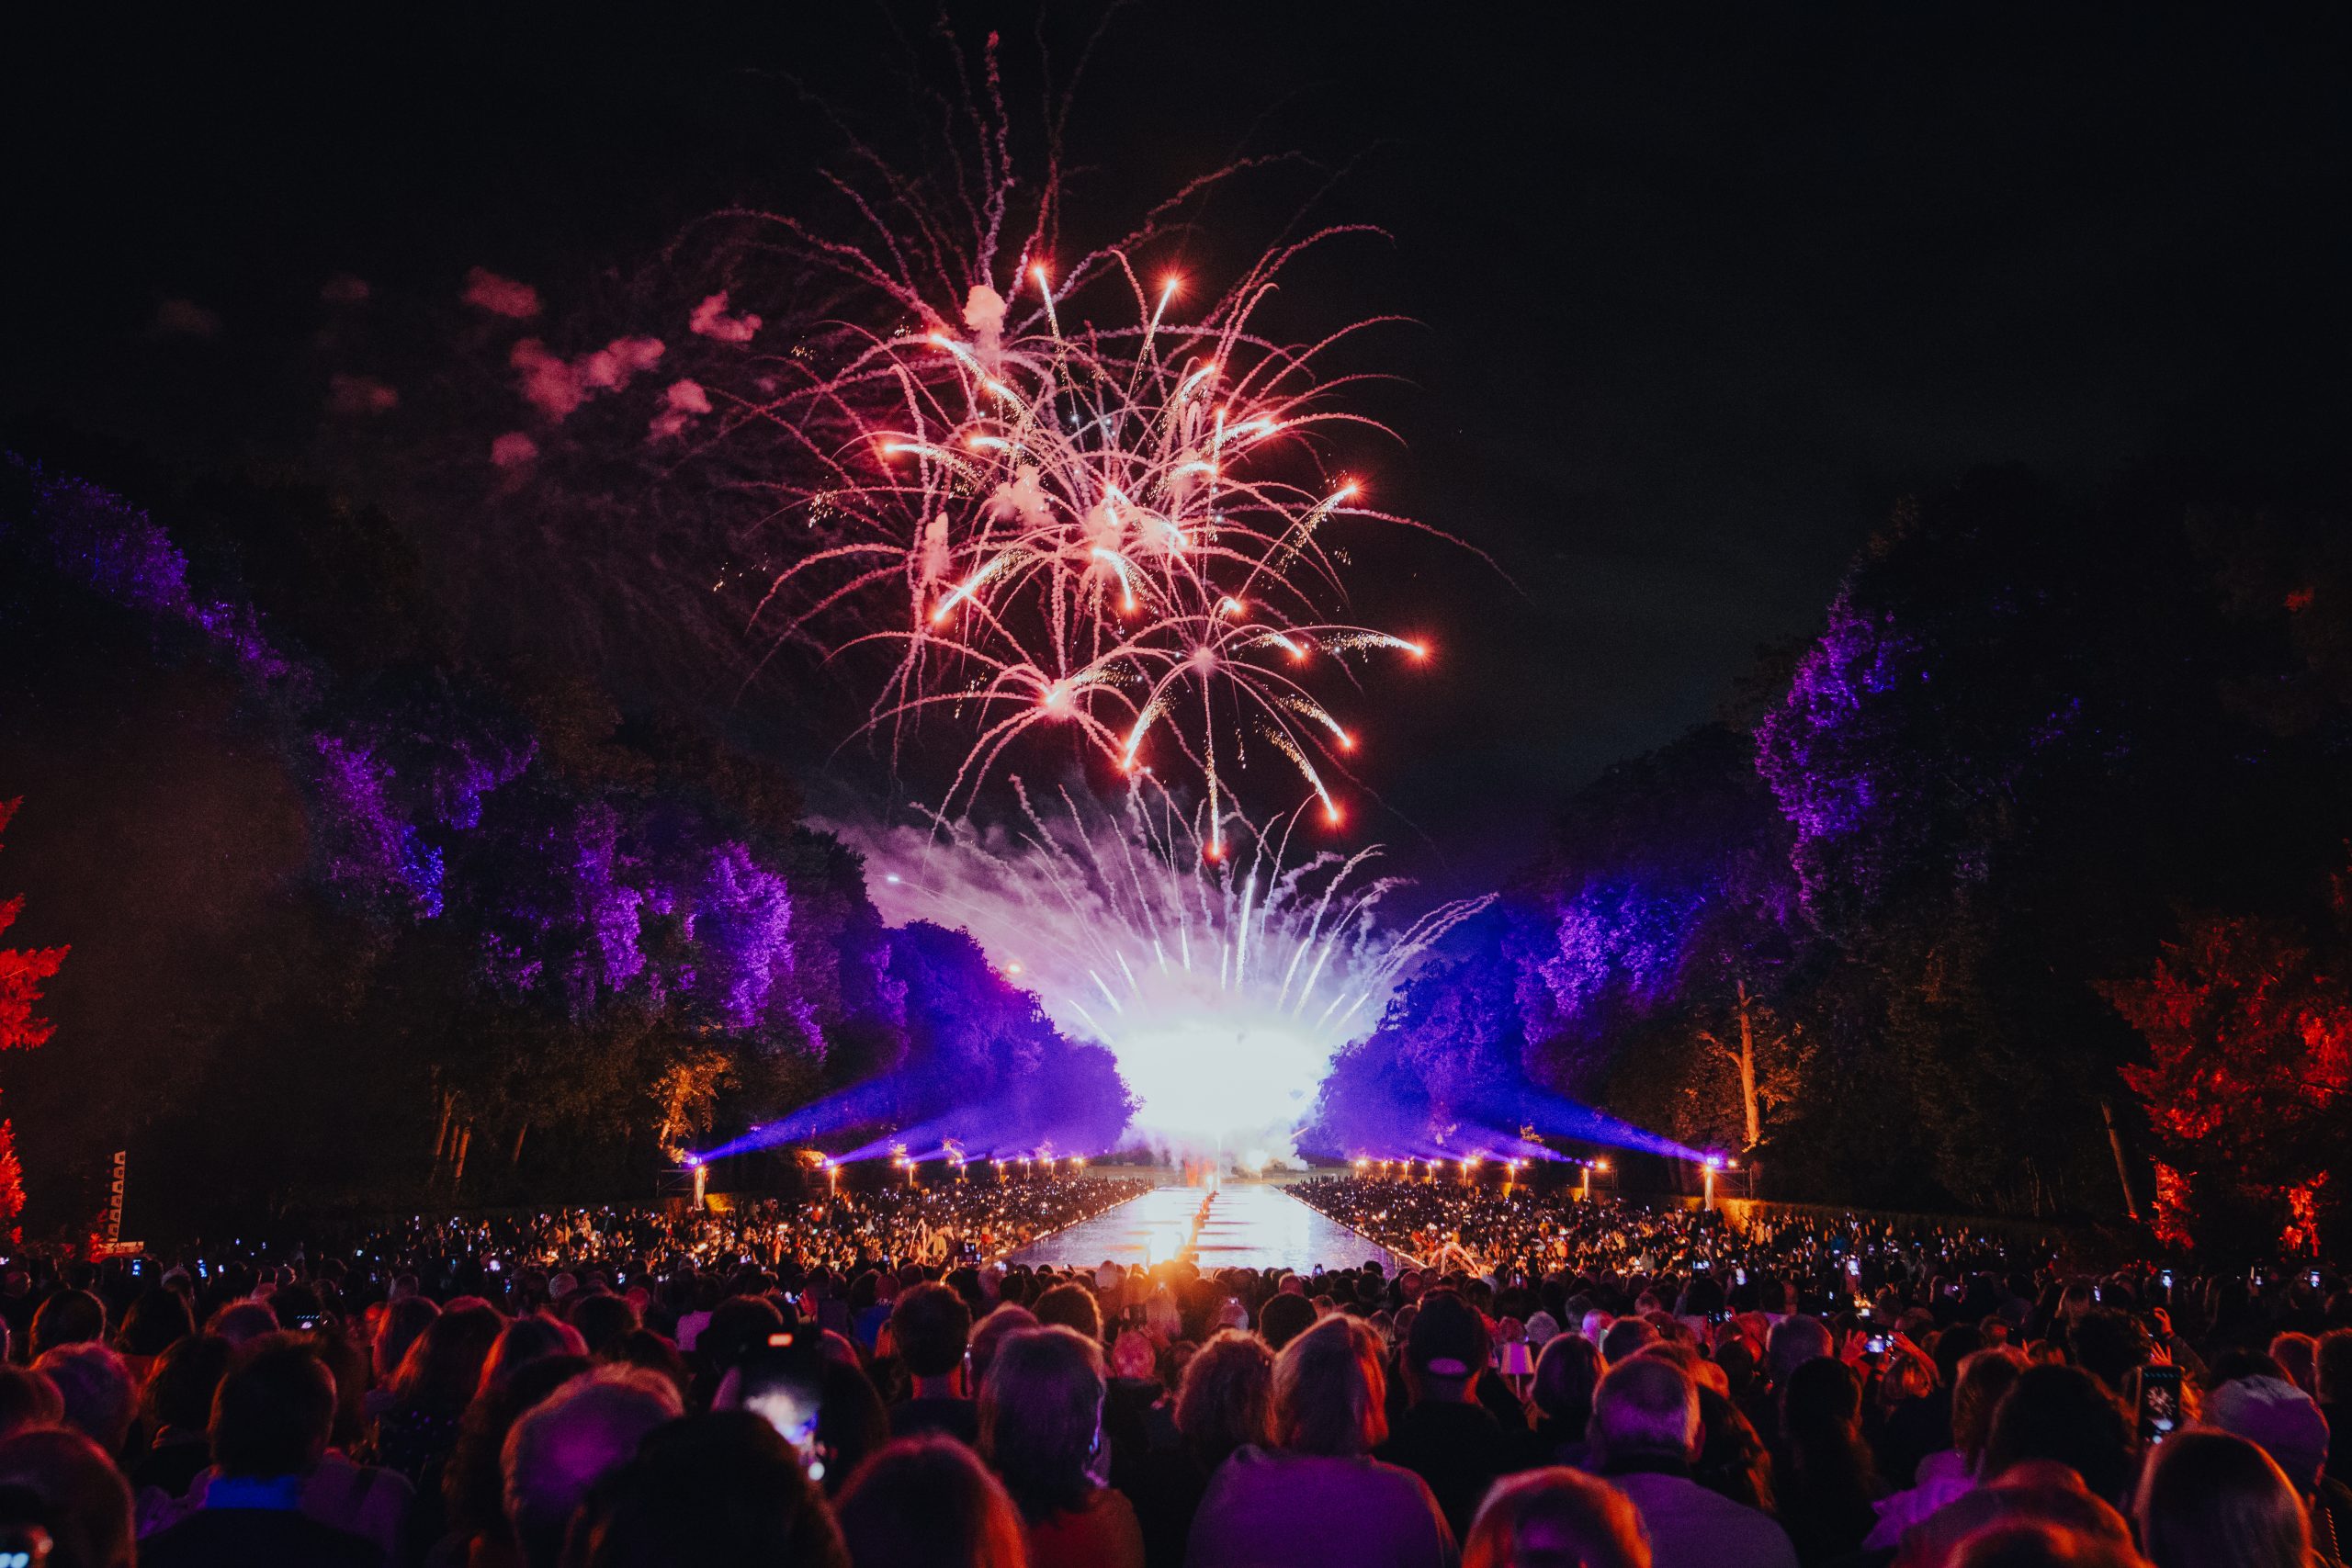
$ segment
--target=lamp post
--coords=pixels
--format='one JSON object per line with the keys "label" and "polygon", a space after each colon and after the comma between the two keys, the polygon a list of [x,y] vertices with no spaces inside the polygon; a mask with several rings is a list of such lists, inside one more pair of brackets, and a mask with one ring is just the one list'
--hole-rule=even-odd
{"label": "lamp post", "polygon": [[1703,1162],[1703,1192],[1702,1206],[1712,1210],[1714,1205],[1714,1190],[1716,1175],[1724,1167],[1724,1157],[1718,1155],[1707,1155]]}

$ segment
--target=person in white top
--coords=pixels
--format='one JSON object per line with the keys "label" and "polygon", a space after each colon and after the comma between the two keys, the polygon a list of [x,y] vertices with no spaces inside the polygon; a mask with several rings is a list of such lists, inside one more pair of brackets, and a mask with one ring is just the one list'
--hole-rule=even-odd
{"label": "person in white top", "polygon": [[1650,1539],[1654,1568],[1795,1568],[1797,1556],[1785,1531],[1770,1517],[1704,1488],[1690,1478],[1690,1466],[1700,1451],[1701,1420],[1696,1387],[1683,1369],[1670,1359],[1638,1353],[1611,1368],[1599,1383],[1589,1433],[1598,1472],[1632,1499]]}

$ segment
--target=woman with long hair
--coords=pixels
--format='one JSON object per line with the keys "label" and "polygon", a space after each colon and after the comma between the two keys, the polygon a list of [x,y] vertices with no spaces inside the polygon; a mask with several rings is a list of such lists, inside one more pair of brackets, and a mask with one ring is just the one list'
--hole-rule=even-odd
{"label": "woman with long hair", "polygon": [[981,1451],[1018,1506],[1027,1530],[1030,1562],[1039,1568],[1144,1568],[1141,1529],[1129,1500],[1105,1484],[1110,1455],[1102,1422],[1107,1386],[1100,1350],[1092,1341],[1065,1326],[1049,1326],[1012,1333],[999,1347],[981,1396],[979,1417]]}
{"label": "woman with long hair", "polygon": [[1244,1445],[1267,1446],[1273,1438],[1273,1358],[1261,1340],[1248,1333],[1226,1328],[1214,1336],[1188,1363],[1177,1397],[1173,1419],[1185,1448],[1204,1478]]}
{"label": "woman with long hair", "polygon": [[1867,1551],[1898,1547],[1905,1531],[1978,1484],[1978,1470],[1990,1438],[1995,1410],[2028,1365],[2020,1351],[2005,1347],[1972,1351],[1957,1364],[1951,1404],[1952,1449],[1929,1454],[1917,1467],[1917,1483],[1885,1499],[1879,1506],[1879,1518],[1863,1545]]}
{"label": "woman with long hair", "polygon": [[377,1418],[368,1444],[368,1461],[403,1474],[424,1495],[438,1495],[440,1466],[455,1445],[464,1413],[479,1390],[483,1367],[504,1325],[503,1317],[484,1302],[452,1302],[409,1347],[389,1387],[390,1401]]}
{"label": "woman with long hair", "polygon": [[1821,1357],[1801,1364],[1791,1376],[1782,1396],[1783,1453],[1773,1470],[1781,1519],[1804,1564],[1825,1562],[1849,1555],[1860,1546],[1877,1520],[1873,1502],[1878,1493],[1872,1458],[1861,1430],[1862,1388],[1856,1372],[1842,1361]]}

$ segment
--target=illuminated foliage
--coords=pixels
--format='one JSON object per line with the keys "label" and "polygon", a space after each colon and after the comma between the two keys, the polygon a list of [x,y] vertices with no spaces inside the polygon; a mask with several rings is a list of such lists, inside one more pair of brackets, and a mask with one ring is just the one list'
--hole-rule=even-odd
{"label": "illuminated foliage", "polygon": [[2115,1006],[2145,1041],[2147,1058],[2121,1069],[2165,1154],[2165,1178],[2159,1191],[2159,1226],[2228,1254],[2243,1251],[2291,1230],[2307,1239],[2317,1227],[2316,1194],[2342,1146],[2352,1085],[2352,1003],[2339,981],[2322,972],[2312,949],[2279,921],[2204,915],[2191,918],[2145,976],[2106,987]]}
{"label": "illuminated foliage", "polygon": [[[1125,1089],[1107,1055],[1076,1051],[982,964],[929,963],[881,928],[855,855],[802,823],[797,793],[778,771],[678,722],[632,719],[594,687],[521,671],[495,678],[436,649],[399,593],[338,614],[331,603],[257,610],[207,578],[174,537],[118,497],[17,466],[23,508],[0,518],[0,538],[48,597],[229,678],[301,804],[309,874],[284,895],[306,939],[216,1035],[191,1077],[220,1093],[242,1073],[284,1130],[273,1179],[483,1197],[543,1190],[594,1190],[725,1123],[754,1122],[906,1061],[937,1056],[940,1083],[1004,1099],[1029,1121],[1069,1128],[1069,1146],[1109,1147],[1126,1117]],[[30,968],[62,954],[0,955],[18,972],[0,1008],[19,1045],[37,1043]],[[334,558],[261,496],[268,547]],[[957,1007],[1001,990],[1009,998],[976,1034],[943,1021]],[[308,516],[314,533],[351,532],[366,555],[365,521],[332,508]],[[148,1114],[221,1124],[194,1100]],[[199,1159],[209,1132],[194,1125],[168,1135]],[[378,627],[381,637],[337,641],[343,620]],[[243,514],[235,496],[214,497],[220,527]],[[370,593],[376,579],[355,573],[337,590]],[[953,987],[958,999],[924,998],[923,985]],[[316,571],[279,584],[296,596]]]}
{"label": "illuminated foliage", "polygon": [[[54,1025],[34,1014],[42,984],[57,973],[69,951],[62,946],[41,949],[0,949],[0,1050],[24,1050],[40,1046],[51,1038]],[[0,1224],[11,1223],[24,1207],[22,1172],[15,1149],[13,1123],[0,1120]],[[0,932],[5,932],[17,919],[25,903],[21,896],[0,902]],[[22,803],[21,797],[0,802],[0,831],[4,831]]]}

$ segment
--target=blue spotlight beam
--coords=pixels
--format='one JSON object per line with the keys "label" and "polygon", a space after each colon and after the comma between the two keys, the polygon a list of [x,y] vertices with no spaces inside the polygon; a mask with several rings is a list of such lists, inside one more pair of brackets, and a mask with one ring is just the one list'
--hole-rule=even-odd
{"label": "blue spotlight beam", "polygon": [[876,1128],[891,1128],[922,1086],[898,1073],[872,1078],[692,1156],[689,1162],[706,1164],[727,1156],[787,1144],[813,1144],[834,1134],[850,1133],[864,1140],[855,1147],[833,1157],[843,1163],[905,1154],[919,1160],[940,1159],[950,1140],[963,1149],[967,1159],[1019,1157],[1051,1147],[1058,1156],[1099,1155],[1102,1148],[1083,1145],[1080,1122],[1005,1100],[960,1104],[904,1129],[876,1132]]}

